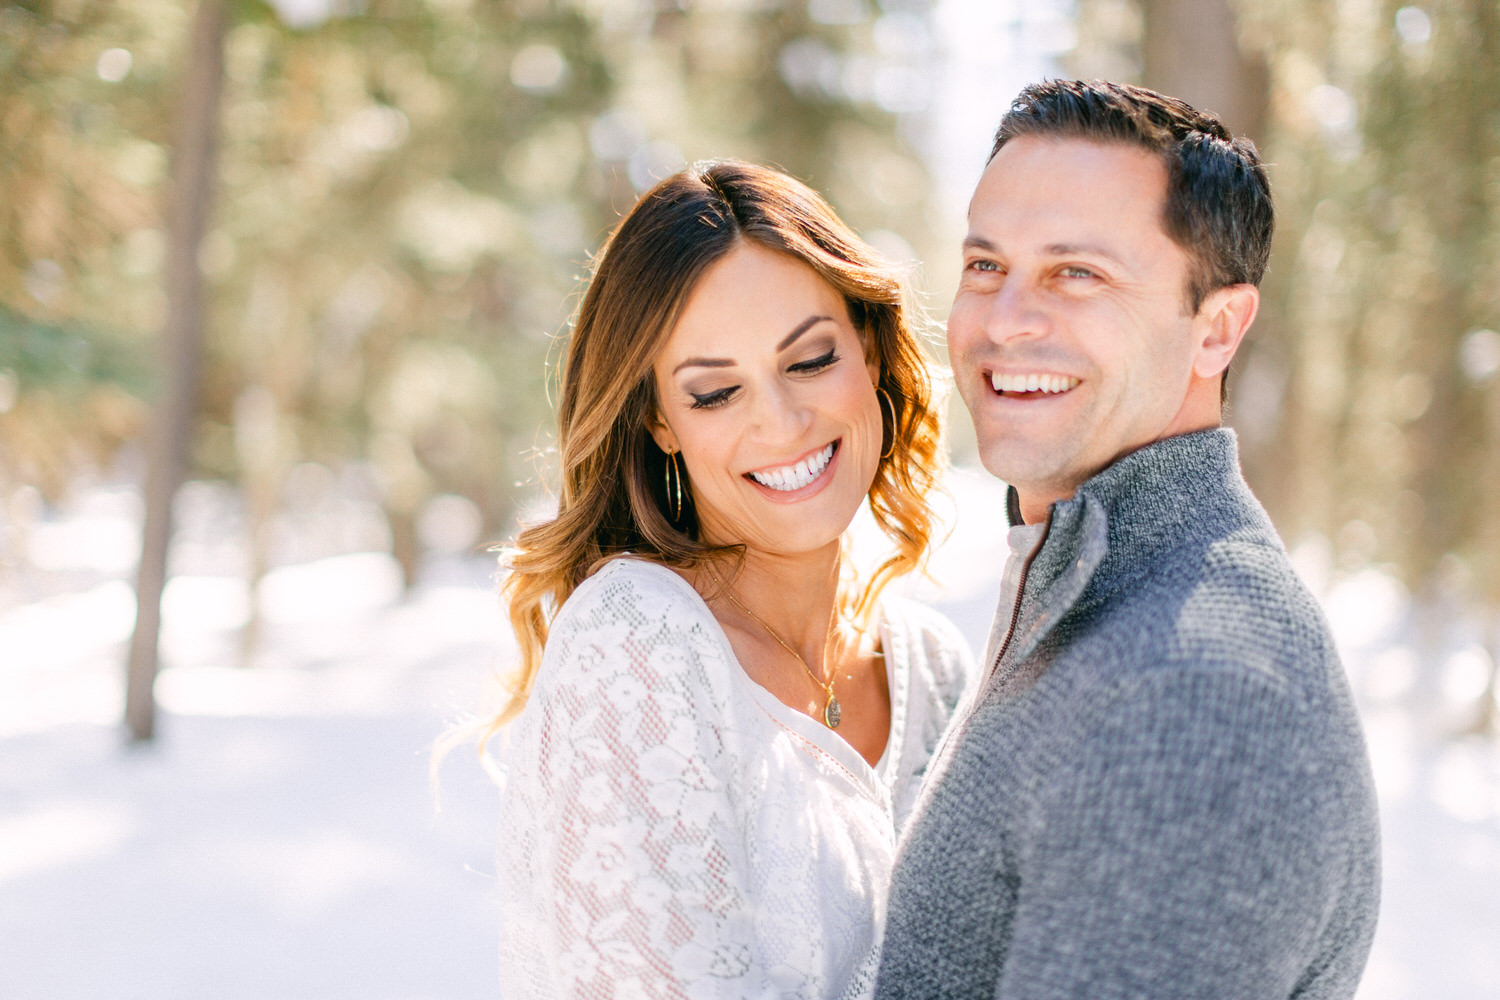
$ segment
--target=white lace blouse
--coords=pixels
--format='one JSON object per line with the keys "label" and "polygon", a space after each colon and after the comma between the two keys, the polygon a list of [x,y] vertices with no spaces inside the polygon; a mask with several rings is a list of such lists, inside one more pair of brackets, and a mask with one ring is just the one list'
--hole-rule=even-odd
{"label": "white lace blouse", "polygon": [[963,640],[942,616],[905,600],[884,600],[881,635],[891,694],[892,725],[885,753],[874,768],[835,733],[782,703],[743,672],[719,624],[694,589],[671,569],[623,557],[608,563],[574,592],[552,625],[535,688],[508,741],[498,856],[503,1000],[669,998],[857,998],[871,994],[897,833],[944,727],[971,685],[975,670]]}

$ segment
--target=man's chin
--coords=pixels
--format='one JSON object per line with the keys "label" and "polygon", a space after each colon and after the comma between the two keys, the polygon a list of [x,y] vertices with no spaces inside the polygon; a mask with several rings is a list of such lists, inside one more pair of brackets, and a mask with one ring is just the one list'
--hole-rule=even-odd
{"label": "man's chin", "polygon": [[1065,457],[1056,453],[1028,461],[1025,456],[1001,449],[981,449],[980,456],[982,466],[998,479],[1017,490],[1025,507],[1048,506],[1051,501],[1071,497],[1081,483],[1089,477],[1084,471],[1074,469],[1058,459]]}
{"label": "man's chin", "polygon": [[1018,486],[1041,486],[1067,478],[1069,456],[1057,445],[1022,442],[1011,439],[1002,439],[989,442],[981,440],[979,450],[981,463],[987,471],[1008,484]]}
{"label": "man's chin", "polygon": [[1007,474],[1013,471],[1002,457],[994,455],[991,450],[981,447],[979,454],[981,464],[987,472],[1007,483],[1012,481]]}

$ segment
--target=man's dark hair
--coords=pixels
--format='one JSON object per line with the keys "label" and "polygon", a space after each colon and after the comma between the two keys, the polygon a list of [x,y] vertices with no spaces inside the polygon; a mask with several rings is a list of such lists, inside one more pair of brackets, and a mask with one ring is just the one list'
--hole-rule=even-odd
{"label": "man's dark hair", "polygon": [[1187,299],[1194,314],[1210,291],[1235,283],[1259,284],[1266,268],[1275,218],[1268,181],[1254,144],[1246,138],[1234,138],[1218,119],[1179,100],[1141,87],[1104,81],[1051,80],[1027,86],[1015,99],[996,132],[991,160],[1009,140],[1023,136],[1066,138],[1128,143],[1160,155],[1168,170],[1163,230],[1189,255]]}

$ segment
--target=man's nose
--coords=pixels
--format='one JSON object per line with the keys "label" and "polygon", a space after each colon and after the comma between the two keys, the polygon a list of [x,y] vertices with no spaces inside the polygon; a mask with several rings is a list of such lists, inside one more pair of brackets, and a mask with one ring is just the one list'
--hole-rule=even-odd
{"label": "man's nose", "polygon": [[1020,338],[1039,336],[1045,333],[1049,322],[1046,312],[1042,307],[1041,297],[1034,285],[1021,276],[1013,274],[990,297],[983,316],[984,329],[990,340],[1000,343]]}

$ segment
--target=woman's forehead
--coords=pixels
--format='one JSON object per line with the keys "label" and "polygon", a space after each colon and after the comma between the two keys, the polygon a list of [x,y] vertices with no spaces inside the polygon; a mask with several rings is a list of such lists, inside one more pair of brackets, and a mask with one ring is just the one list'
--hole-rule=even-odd
{"label": "woman's forehead", "polygon": [[824,318],[845,329],[851,328],[847,306],[841,294],[806,263],[793,256],[745,241],[710,267],[694,287],[668,338],[663,355],[700,353],[705,350],[721,351],[732,345],[773,352],[785,349],[800,331],[823,324],[812,322]]}

